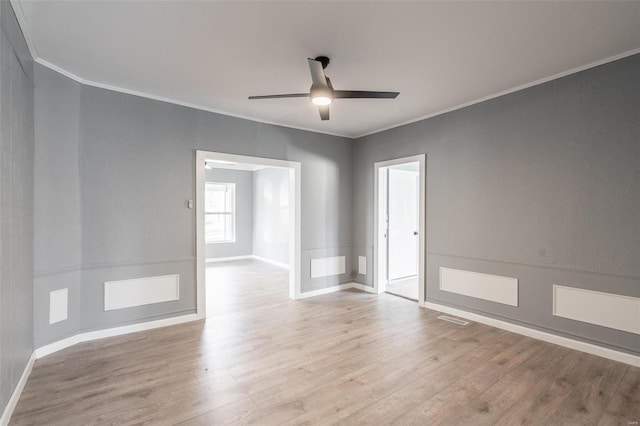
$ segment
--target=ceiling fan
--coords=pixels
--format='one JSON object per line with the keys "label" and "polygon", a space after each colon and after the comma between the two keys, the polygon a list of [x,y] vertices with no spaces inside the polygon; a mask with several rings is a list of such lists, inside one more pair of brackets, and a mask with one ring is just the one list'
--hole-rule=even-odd
{"label": "ceiling fan", "polygon": [[275,95],[251,96],[248,99],[252,100],[259,99],[292,98],[309,97],[314,104],[318,106],[320,116],[322,120],[329,120],[329,104],[335,99],[395,99],[400,92],[363,91],[345,90],[335,90],[332,85],[331,80],[325,75],[324,70],[328,65],[331,60],[325,56],[319,56],[314,59],[308,58],[308,62],[312,79],[312,84],[308,93],[279,94]]}

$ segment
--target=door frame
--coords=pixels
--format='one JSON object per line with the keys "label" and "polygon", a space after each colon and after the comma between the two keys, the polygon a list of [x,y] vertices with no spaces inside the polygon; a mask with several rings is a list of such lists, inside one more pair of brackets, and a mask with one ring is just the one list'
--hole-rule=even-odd
{"label": "door frame", "polygon": [[300,299],[301,273],[301,162],[241,155],[201,150],[196,150],[195,169],[196,194],[196,315],[200,318],[206,318],[206,247],[204,225],[205,161],[215,161],[253,164],[288,169],[289,173],[289,295],[291,299]]}
{"label": "door frame", "polygon": [[378,162],[374,162],[374,272],[374,291],[379,294],[386,290],[388,257],[384,221],[386,206],[388,198],[387,169],[392,166],[415,162],[419,162],[419,216],[418,220],[419,224],[418,265],[418,278],[419,294],[418,303],[421,307],[425,307],[426,295],[426,168],[426,153]]}

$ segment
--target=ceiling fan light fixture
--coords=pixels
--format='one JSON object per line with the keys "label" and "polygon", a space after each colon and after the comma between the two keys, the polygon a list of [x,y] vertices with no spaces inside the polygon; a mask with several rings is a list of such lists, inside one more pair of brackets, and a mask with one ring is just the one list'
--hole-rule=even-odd
{"label": "ceiling fan light fixture", "polygon": [[320,96],[313,98],[312,101],[314,104],[322,106],[327,105],[329,105],[332,101],[332,99],[328,97]]}
{"label": "ceiling fan light fixture", "polygon": [[313,103],[317,105],[323,106],[328,105],[332,102],[333,98],[333,94],[331,89],[327,87],[312,87],[310,91],[310,97]]}
{"label": "ceiling fan light fixture", "polygon": [[399,92],[366,91],[358,90],[334,90],[331,80],[325,74],[324,70],[330,62],[328,57],[320,56],[314,59],[310,58],[307,59],[311,75],[312,85],[308,93],[296,93],[254,96],[249,96],[249,100],[256,99],[302,98],[308,97],[317,108],[322,121],[329,120],[329,106],[334,99],[395,99],[399,94]]}

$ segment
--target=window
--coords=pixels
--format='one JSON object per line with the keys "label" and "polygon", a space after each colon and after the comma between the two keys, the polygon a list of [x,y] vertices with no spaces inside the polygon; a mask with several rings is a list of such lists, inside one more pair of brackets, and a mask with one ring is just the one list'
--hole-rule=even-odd
{"label": "window", "polygon": [[228,243],[235,242],[235,183],[223,183],[205,182],[205,238],[207,244],[214,243]]}

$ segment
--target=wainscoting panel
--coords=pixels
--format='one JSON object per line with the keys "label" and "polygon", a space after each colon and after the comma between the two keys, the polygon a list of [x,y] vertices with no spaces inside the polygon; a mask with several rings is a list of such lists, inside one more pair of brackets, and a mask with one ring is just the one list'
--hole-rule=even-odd
{"label": "wainscoting panel", "polygon": [[66,320],[68,317],[68,288],[61,289],[50,291],[49,306],[49,324],[53,324],[62,321]]}
{"label": "wainscoting panel", "polygon": [[344,274],[346,270],[345,264],[345,256],[338,256],[334,257],[311,259],[311,278],[316,278],[334,275]]}
{"label": "wainscoting panel", "polygon": [[553,285],[553,315],[574,320],[602,326],[632,333],[640,334],[640,298],[558,285]]}
{"label": "wainscoting panel", "polygon": [[104,310],[107,311],[157,303],[178,300],[179,298],[179,275],[168,275],[162,276],[116,281],[104,282]]}
{"label": "wainscoting panel", "polygon": [[364,256],[358,256],[358,274],[362,275],[366,275],[367,267],[367,258]]}
{"label": "wainscoting panel", "polygon": [[481,273],[444,267],[440,267],[440,290],[477,298],[513,306],[518,306],[518,279],[514,278]]}

